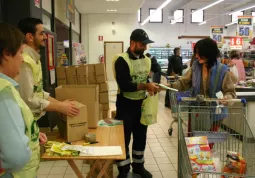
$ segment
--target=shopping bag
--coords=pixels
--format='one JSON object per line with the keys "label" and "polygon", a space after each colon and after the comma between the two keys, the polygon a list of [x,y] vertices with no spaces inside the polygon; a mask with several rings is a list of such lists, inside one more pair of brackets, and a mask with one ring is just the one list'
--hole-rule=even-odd
{"label": "shopping bag", "polygon": [[234,75],[237,79],[239,82],[239,76],[238,71],[236,66],[234,64],[234,66],[229,68],[230,70]]}
{"label": "shopping bag", "polygon": [[157,122],[158,103],[158,94],[157,94],[153,96],[147,96],[147,98],[143,101],[141,109],[141,118],[140,122],[144,125],[149,125],[153,124]]}

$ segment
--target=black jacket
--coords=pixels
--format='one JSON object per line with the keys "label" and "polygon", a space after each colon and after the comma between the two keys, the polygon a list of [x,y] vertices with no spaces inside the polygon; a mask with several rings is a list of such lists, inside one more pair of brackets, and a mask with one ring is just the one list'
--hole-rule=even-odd
{"label": "black jacket", "polygon": [[174,74],[182,75],[182,70],[186,69],[187,67],[187,65],[183,65],[182,58],[182,57],[175,55],[171,56],[169,56],[168,59],[168,67],[167,74],[168,76],[171,75],[172,72],[176,73]]}
{"label": "black jacket", "polygon": [[154,73],[160,73],[161,71],[161,67],[157,61],[155,56],[154,55],[151,59],[151,71]]}

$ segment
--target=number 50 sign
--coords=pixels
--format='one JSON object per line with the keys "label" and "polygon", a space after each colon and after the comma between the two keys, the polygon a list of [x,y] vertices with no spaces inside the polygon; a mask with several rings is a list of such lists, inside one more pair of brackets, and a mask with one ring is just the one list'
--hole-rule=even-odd
{"label": "number 50 sign", "polygon": [[242,49],[243,43],[243,39],[239,37],[234,37],[236,38],[230,38],[230,49]]}

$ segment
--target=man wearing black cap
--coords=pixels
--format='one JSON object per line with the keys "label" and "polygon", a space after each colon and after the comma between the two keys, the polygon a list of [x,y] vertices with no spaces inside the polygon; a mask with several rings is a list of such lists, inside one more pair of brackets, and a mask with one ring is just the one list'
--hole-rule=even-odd
{"label": "man wearing black cap", "polygon": [[118,178],[126,178],[130,169],[131,162],[130,157],[129,146],[131,134],[133,134],[132,159],[132,163],[133,173],[140,175],[140,177],[145,178],[151,178],[152,176],[144,167],[144,152],[146,145],[147,126],[140,124],[141,112],[141,106],[143,101],[146,97],[146,91],[151,95],[157,93],[159,88],[155,83],[149,83],[148,78],[151,68],[151,60],[143,54],[147,48],[147,44],[154,43],[149,38],[145,31],[141,29],[137,29],[132,32],[130,39],[130,46],[126,53],[116,55],[113,61],[113,68],[116,80],[119,88],[117,98],[116,106],[117,108],[116,119],[123,120],[124,122],[125,141],[126,155],[126,160],[121,161],[117,162],[119,173]]}

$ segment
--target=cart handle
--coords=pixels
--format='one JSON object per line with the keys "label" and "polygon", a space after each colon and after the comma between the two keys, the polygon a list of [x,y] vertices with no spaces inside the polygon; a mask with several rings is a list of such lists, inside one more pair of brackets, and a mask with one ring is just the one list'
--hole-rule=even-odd
{"label": "cart handle", "polygon": [[[214,102],[221,101],[220,99],[212,98],[203,98],[200,96],[195,97],[197,98],[191,97],[178,97],[178,101],[180,102],[185,101],[189,101],[204,102]],[[247,102],[246,101],[243,97],[242,99],[228,99],[223,101],[227,102],[242,103],[243,103],[245,106]]]}

